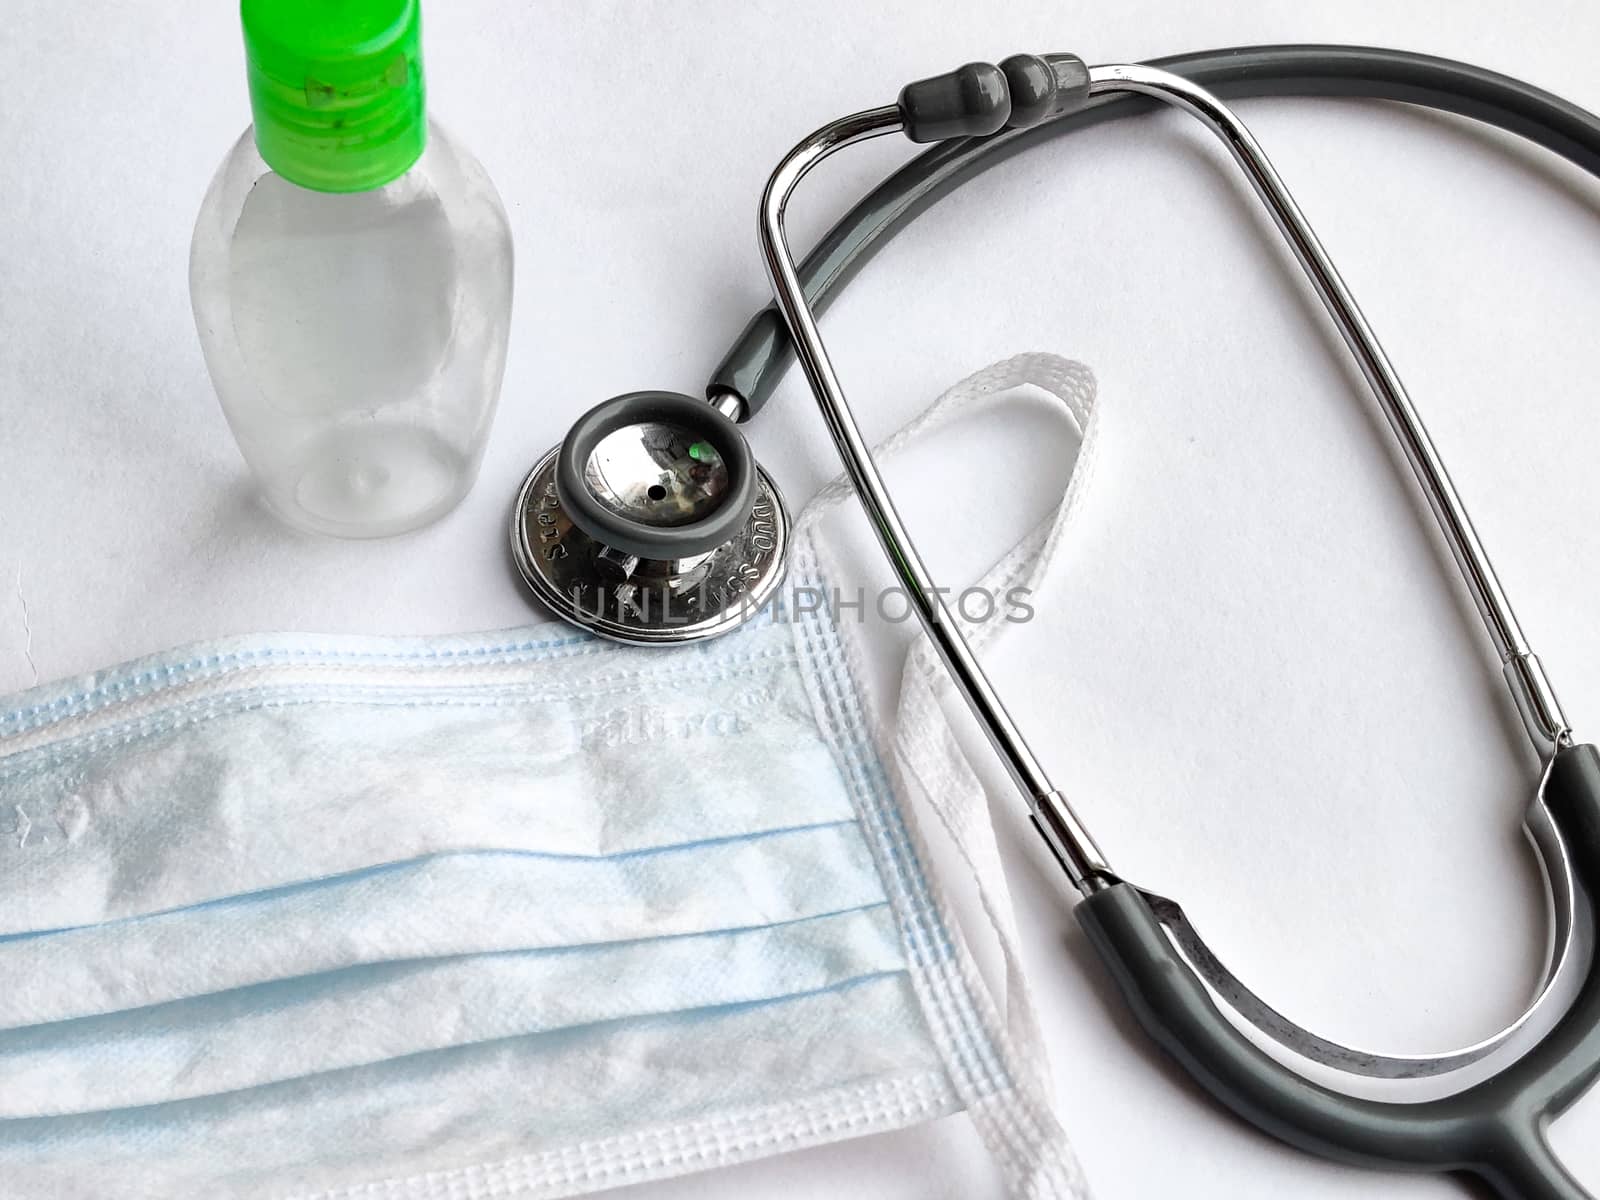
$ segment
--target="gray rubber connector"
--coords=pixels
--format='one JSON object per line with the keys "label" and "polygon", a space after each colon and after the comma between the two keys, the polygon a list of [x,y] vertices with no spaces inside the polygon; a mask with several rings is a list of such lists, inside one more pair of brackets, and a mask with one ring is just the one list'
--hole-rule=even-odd
{"label": "gray rubber connector", "polygon": [[1002,61],[998,66],[1007,82],[1011,108],[1006,127],[1013,129],[1028,128],[1062,115],[1080,106],[1089,98],[1089,69],[1081,59],[1070,55],[1056,55],[1048,59],[1036,55],[1018,54]]}
{"label": "gray rubber connector", "polygon": [[[707,553],[733,539],[753,512],[757,491],[757,473],[753,455],[735,422],[705,401],[677,393],[646,391],[626,394],[603,401],[577,420],[563,441],[556,460],[555,483],[559,502],[576,527],[600,544],[646,560],[675,560]],[[690,432],[714,446],[729,470],[729,487],[719,507],[708,516],[687,524],[668,526],[649,525],[614,512],[594,496],[584,476],[591,453],[603,438],[623,427],[656,421]]]}

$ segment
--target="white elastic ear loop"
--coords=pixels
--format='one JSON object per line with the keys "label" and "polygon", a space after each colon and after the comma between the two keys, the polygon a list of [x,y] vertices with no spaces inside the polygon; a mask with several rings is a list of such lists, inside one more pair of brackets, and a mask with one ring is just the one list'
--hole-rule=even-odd
{"label": "white elastic ear loop", "polygon": [[[906,656],[892,750],[902,781],[914,785],[946,831],[977,884],[980,903],[997,939],[1005,969],[1006,1053],[1020,1086],[1027,1090],[1036,1128],[1024,1133],[1040,1158],[1035,1164],[1006,1163],[1020,1195],[1083,1195],[1086,1188],[1048,1101],[1051,1089],[1046,1049],[1020,957],[1012,901],[1002,872],[988,799],[940,709],[939,696],[950,681],[925,633]],[[1017,355],[980,371],[961,382],[873,451],[880,461],[949,421],[997,402],[1003,394],[1031,384],[1056,400],[1081,436],[1079,449],[1056,509],[989,570],[977,586],[995,592],[1017,587],[1035,588],[1046,571],[1092,466],[1095,383],[1088,367],[1050,354]],[[813,530],[819,519],[853,492],[843,475],[821,490],[796,523],[797,540],[816,546]],[[953,615],[974,649],[991,639],[1001,623],[969,621],[957,611]]]}
{"label": "white elastic ear loop", "polygon": [[[951,685],[930,640],[923,634],[907,654],[895,724],[894,752],[899,766],[918,785],[980,884],[980,900],[999,937],[1007,971],[1007,1027],[1019,1044],[1042,1047],[1029,993],[1016,958],[1014,917],[1005,878],[989,865],[999,861],[986,794],[938,709],[938,696]],[[1095,383],[1086,366],[1048,353],[1022,354],[987,367],[952,387],[927,409],[873,450],[880,462],[952,420],[993,405],[1016,388],[1032,384],[1059,402],[1080,435],[1080,447],[1055,511],[1010,549],[976,585],[994,594],[1018,586],[1034,590],[1049,566],[1068,518],[1083,487],[1092,461]],[[841,475],[821,490],[800,516],[796,535],[807,536],[822,516],[854,493],[848,478]],[[988,642],[1004,623],[970,621],[954,609],[950,611],[974,650]]]}

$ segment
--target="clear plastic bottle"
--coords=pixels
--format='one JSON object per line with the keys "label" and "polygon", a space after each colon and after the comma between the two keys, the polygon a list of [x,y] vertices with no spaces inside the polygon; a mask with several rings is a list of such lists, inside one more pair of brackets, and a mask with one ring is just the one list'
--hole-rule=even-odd
{"label": "clear plastic bottle", "polygon": [[504,366],[512,293],[512,238],[498,194],[478,162],[425,115],[417,0],[242,0],[254,123],[225,159],[202,204],[190,253],[191,294],[202,350],[227,419],[272,511],[298,528],[347,537],[385,536],[416,528],[449,512],[472,486],[492,421]]}

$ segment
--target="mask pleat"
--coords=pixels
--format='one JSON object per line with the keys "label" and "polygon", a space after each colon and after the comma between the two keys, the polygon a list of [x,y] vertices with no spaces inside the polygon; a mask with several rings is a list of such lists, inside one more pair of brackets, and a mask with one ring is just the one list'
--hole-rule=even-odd
{"label": "mask pleat", "polygon": [[12,982],[0,992],[0,1029],[91,1016],[366,964],[503,951],[575,947],[784,923],[879,903],[885,897],[858,825],[848,822],[600,859],[498,853],[444,855],[205,906],[52,933],[0,940],[0,977]]}
{"label": "mask pleat", "polygon": [[105,1200],[105,1181],[115,1179],[117,1200],[170,1200],[172,1196],[310,1198],[347,1186],[358,1196],[370,1181],[412,1176],[409,1184],[373,1194],[426,1197],[567,1196],[720,1161],[720,1147],[739,1140],[780,1150],[806,1144],[796,1128],[811,1125],[818,1141],[932,1119],[959,1107],[942,1075],[938,1053],[920,1024],[909,978],[899,972],[772,1004],[744,1005],[572,1029],[430,1053],[197,1100],[45,1120],[0,1121],[0,1176],[16,1194],[62,1200]]}
{"label": "mask pleat", "polygon": [[[443,853],[488,850],[599,857],[847,820],[855,813],[793,675],[793,661],[759,645],[728,662],[705,664],[665,688],[622,671],[553,697],[544,678],[426,687],[411,679],[379,686],[336,675],[334,681],[261,691],[240,686],[126,720],[102,710],[92,731],[0,761],[0,812],[22,814],[26,832],[0,842],[0,936],[59,929],[155,913]],[[734,768],[730,750],[752,769]]]}
{"label": "mask pleat", "polygon": [[0,1119],[131,1107],[225,1092],[455,1046],[676,1011],[762,1002],[788,995],[825,990],[866,976],[901,970],[904,961],[891,913],[881,903],[870,908],[734,933],[667,938],[589,948],[515,952],[372,965],[95,1018],[0,1033]]}

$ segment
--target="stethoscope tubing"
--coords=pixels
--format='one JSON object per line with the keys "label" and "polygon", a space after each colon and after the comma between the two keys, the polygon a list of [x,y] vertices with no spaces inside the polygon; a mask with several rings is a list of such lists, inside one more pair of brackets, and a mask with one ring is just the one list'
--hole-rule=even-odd
{"label": "stethoscope tubing", "polygon": [[[1176,104],[1204,120],[1228,144],[1335,319],[1383,406],[1472,590],[1531,739],[1548,764],[1539,800],[1554,826],[1555,864],[1545,843],[1535,840],[1550,869],[1572,869],[1590,925],[1600,874],[1600,757],[1592,746],[1574,746],[1554,695],[1528,646],[1451,484],[1394,371],[1302,215],[1243,125],[1195,79],[1150,66],[1093,68],[1090,107],[1032,129],[937,148],[915,161],[849,213],[802,267],[793,262],[783,230],[783,208],[799,179],[836,149],[905,126],[896,107],[869,110],[833,123],[800,143],[775,171],[762,201],[760,231],[778,311],[885,552],[911,596],[941,657],[1031,806],[1033,819],[1080,893],[1078,916],[1146,1031],[1226,1106],[1280,1139],[1327,1157],[1370,1165],[1470,1172],[1510,1200],[1578,1200],[1587,1195],[1547,1147],[1543,1128],[1600,1074],[1600,970],[1591,954],[1577,998],[1540,1042],[1488,1079],[1437,1100],[1405,1104],[1352,1097],[1319,1085],[1260,1049],[1219,1008],[1143,891],[1119,879],[1033,757],[942,604],[876,470],[816,328],[816,310],[887,235],[965,178],[1027,140],[1104,116],[1112,94],[1133,90]],[[1362,49],[1279,47],[1171,59],[1237,94],[1381,95],[1494,121],[1600,174],[1600,121],[1530,85],[1444,60]],[[753,322],[712,383],[712,395],[736,393],[753,413],[787,351],[764,315]]]}
{"label": "stethoscope tubing", "polygon": [[[1322,1157],[1363,1166],[1421,1171],[1454,1171],[1475,1174],[1506,1200],[1593,1200],[1548,1148],[1545,1131],[1549,1121],[1570,1106],[1600,1075],[1600,960],[1591,955],[1579,993],[1558,1023],[1534,1047],[1489,1078],[1469,1088],[1435,1100],[1407,1103],[1356,1098],[1317,1084],[1258,1048],[1219,1008],[1196,973],[1178,952],[1144,894],[1132,884],[1119,882],[1078,902],[1076,916],[1144,1031],[1216,1099],[1250,1123],[1282,1141]],[[1591,744],[1561,748],[1553,760],[1543,795],[1573,857],[1583,902],[1592,914],[1600,878],[1600,756]]]}
{"label": "stethoscope tubing", "polygon": [[[1600,177],[1600,119],[1556,95],[1521,80],[1469,64],[1413,52],[1381,48],[1319,45],[1277,45],[1194,52],[1152,59],[1148,64],[1178,74],[1223,99],[1282,97],[1360,98],[1408,103],[1477,120],[1538,144],[1591,174]],[[1095,95],[1084,107],[1037,125],[980,138],[960,138],[934,145],[885,179],[833,225],[800,264],[798,274],[809,302],[818,315],[897,232],[951,191],[1016,154],[1050,140],[1116,119],[1146,114],[1162,107],[1156,100],[1127,93]],[[712,374],[707,392],[740,396],[746,417],[760,410],[794,360],[794,344],[775,303],[755,314]]]}

